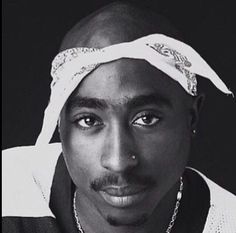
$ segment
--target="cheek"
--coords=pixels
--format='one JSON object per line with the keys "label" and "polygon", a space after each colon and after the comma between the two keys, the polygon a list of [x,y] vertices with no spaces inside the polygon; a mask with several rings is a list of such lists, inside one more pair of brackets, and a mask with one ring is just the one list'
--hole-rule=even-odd
{"label": "cheek", "polygon": [[174,127],[176,128],[166,129],[157,133],[143,137],[137,145],[140,145],[139,150],[143,156],[142,156],[144,167],[151,169],[154,174],[158,177],[170,177],[170,179],[176,180],[182,173],[187,163],[189,154],[190,146],[190,136],[187,129],[183,127]]}
{"label": "cheek", "polygon": [[61,135],[62,147],[65,160],[70,174],[73,181],[77,186],[82,183],[87,187],[94,178],[97,178],[101,170],[100,159],[101,144],[96,140],[96,141],[91,137],[88,141],[88,138],[79,134],[76,130],[70,129],[62,131]]}

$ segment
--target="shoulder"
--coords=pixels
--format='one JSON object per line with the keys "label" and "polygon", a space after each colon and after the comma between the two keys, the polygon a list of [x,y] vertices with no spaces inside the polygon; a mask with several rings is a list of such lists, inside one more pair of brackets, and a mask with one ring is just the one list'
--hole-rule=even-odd
{"label": "shoulder", "polygon": [[48,156],[49,153],[53,155],[54,154],[61,151],[61,143],[51,143],[53,144],[49,144],[43,147],[37,147],[33,145],[31,146],[20,146],[6,149],[2,151],[2,159],[6,162],[13,159],[23,159],[25,158],[30,159],[30,157],[35,156],[40,154],[42,158],[43,156],[44,158],[45,152]]}
{"label": "shoulder", "polygon": [[[219,208],[223,208],[227,207],[227,209],[229,211],[231,211],[232,210],[235,215],[236,213],[236,208],[234,210],[234,207],[236,207],[236,197],[234,194],[228,191],[217,184],[206,176],[200,172],[194,169],[192,169],[200,175],[207,185],[209,189],[210,193],[210,205],[215,206],[216,206]],[[228,208],[229,207],[231,207],[232,208]]]}
{"label": "shoulder", "polygon": [[2,199],[3,207],[2,206],[3,216],[37,216],[52,215],[46,203],[48,201],[50,193],[50,189],[57,160],[61,152],[61,146],[59,142],[55,144],[51,144],[42,148],[31,146],[24,146],[7,149],[2,151],[2,163],[3,161],[2,170],[3,191]]}
{"label": "shoulder", "polygon": [[27,217],[3,217],[2,220],[2,232],[7,233],[30,233],[34,232],[41,233],[61,233],[61,232],[57,223],[55,219],[51,217],[33,217],[35,218]]}
{"label": "shoulder", "polygon": [[236,231],[236,196],[220,186],[214,182],[198,171],[194,170],[196,172],[201,176],[206,183],[209,189],[210,193],[210,207],[208,213],[208,214],[203,233],[213,233],[217,232],[222,233],[226,232],[229,233],[235,233]]}
{"label": "shoulder", "polygon": [[[222,232],[232,233],[236,232],[236,196],[231,193],[218,185],[209,179],[207,179],[208,186],[210,190],[211,196],[211,201],[210,206],[206,227],[209,228],[206,232]],[[218,231],[216,230],[219,229]]]}
{"label": "shoulder", "polygon": [[[34,170],[35,166],[38,166],[43,163],[51,164],[50,163],[54,162],[54,160],[58,158],[58,156],[61,152],[61,144],[59,143],[54,143],[48,145],[44,147],[28,146],[22,146],[10,148],[2,151],[3,172],[5,172],[2,174],[8,174],[16,169],[17,170],[19,169]],[[17,174],[15,171],[11,176],[15,174]]]}

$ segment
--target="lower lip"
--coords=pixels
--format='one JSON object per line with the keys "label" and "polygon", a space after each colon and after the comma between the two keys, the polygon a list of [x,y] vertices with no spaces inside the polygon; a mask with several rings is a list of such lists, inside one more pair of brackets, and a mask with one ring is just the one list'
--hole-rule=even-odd
{"label": "lower lip", "polygon": [[132,195],[122,196],[114,196],[109,194],[104,191],[101,191],[99,192],[105,201],[109,204],[114,207],[120,208],[124,208],[132,206],[137,204],[143,200],[146,195],[146,191],[145,190],[138,193]]}

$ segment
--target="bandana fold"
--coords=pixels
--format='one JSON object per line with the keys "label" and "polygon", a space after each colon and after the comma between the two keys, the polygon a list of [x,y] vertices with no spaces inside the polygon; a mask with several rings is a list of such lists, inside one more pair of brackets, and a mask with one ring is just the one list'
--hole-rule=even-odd
{"label": "bandana fold", "polygon": [[130,42],[126,42],[109,46],[101,49],[95,48],[73,48],[60,52],[54,59],[52,63],[51,75],[53,79],[51,83],[51,92],[49,104],[45,110],[42,129],[36,142],[36,146],[42,146],[48,144],[55,130],[60,113],[64,105],[71,94],[80,83],[86,76],[100,65],[123,58],[140,59],[147,61],[149,63],[166,74],[181,85],[187,93],[193,96],[197,96],[197,82],[196,75],[198,75],[209,80],[221,91],[226,94],[233,94],[215,72],[199,54],[190,46],[180,41],[162,34],[153,34]]}

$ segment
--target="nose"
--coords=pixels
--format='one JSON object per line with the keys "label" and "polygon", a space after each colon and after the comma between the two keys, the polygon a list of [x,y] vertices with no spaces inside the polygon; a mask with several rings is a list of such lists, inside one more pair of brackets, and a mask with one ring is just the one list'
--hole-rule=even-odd
{"label": "nose", "polygon": [[117,124],[114,124],[110,129],[106,136],[106,140],[103,150],[104,148],[103,153],[101,157],[101,163],[103,167],[113,172],[119,173],[123,173],[131,169],[135,168],[138,164],[138,156],[136,152],[134,139],[133,138],[129,131],[128,127],[123,127]]}

